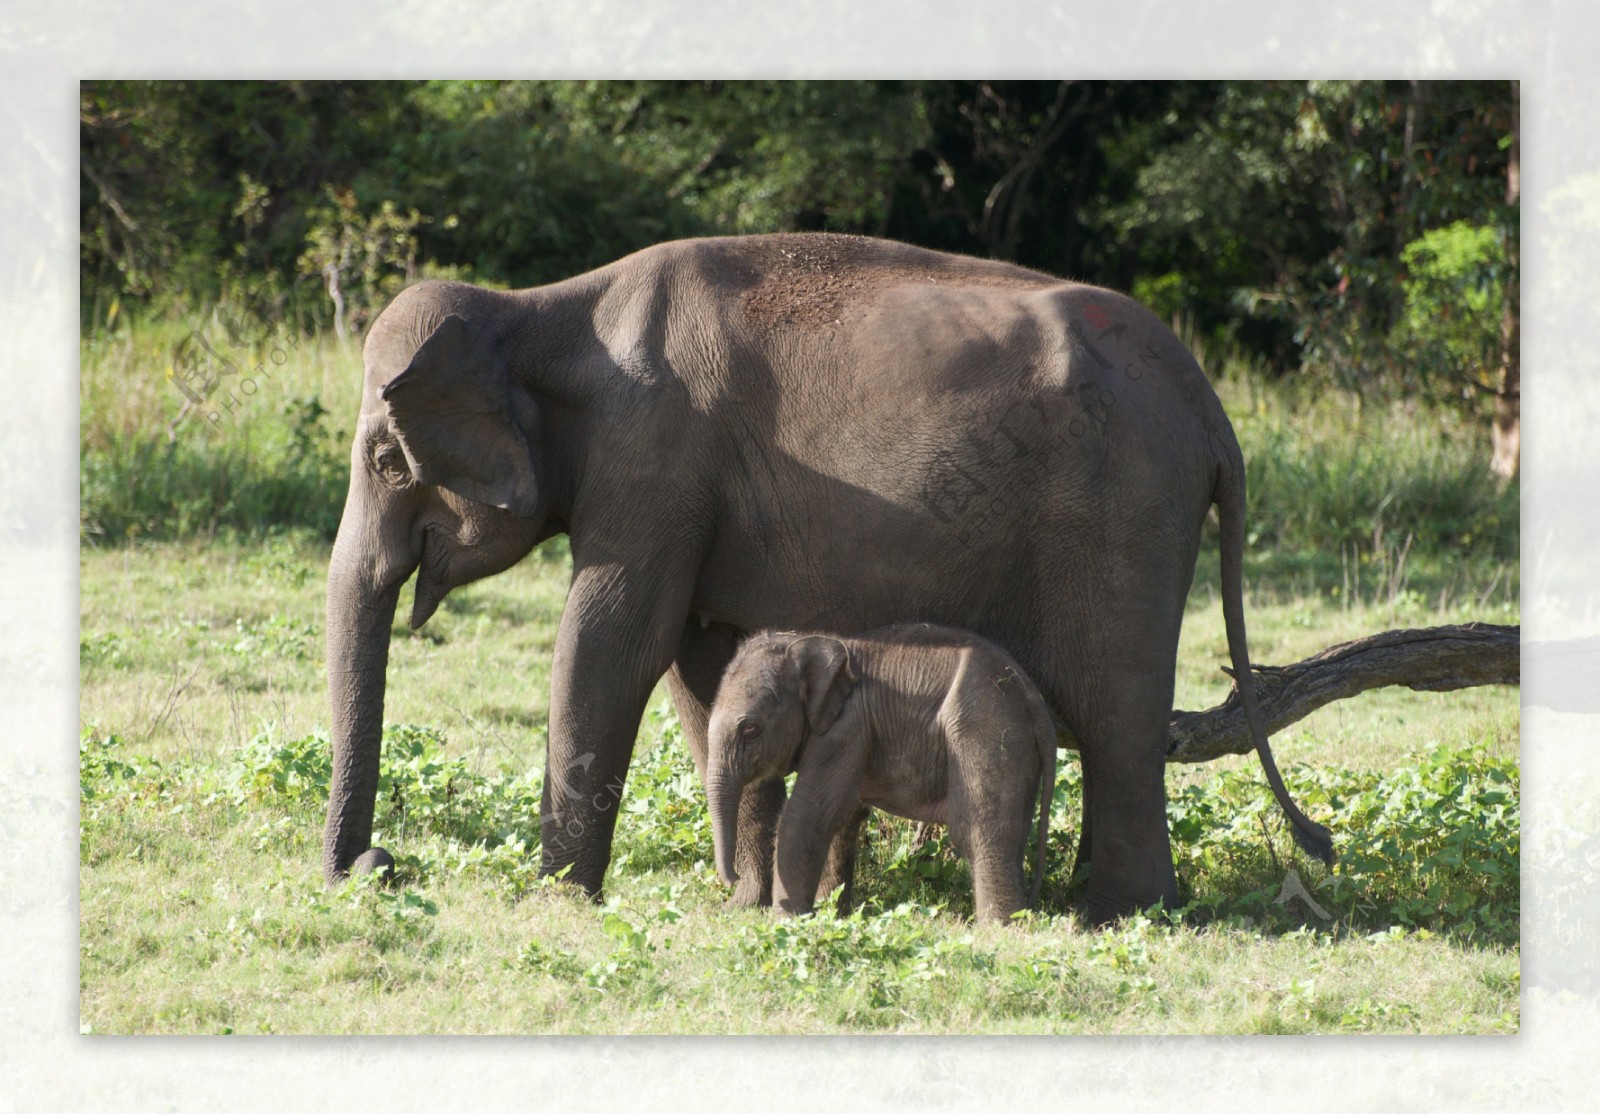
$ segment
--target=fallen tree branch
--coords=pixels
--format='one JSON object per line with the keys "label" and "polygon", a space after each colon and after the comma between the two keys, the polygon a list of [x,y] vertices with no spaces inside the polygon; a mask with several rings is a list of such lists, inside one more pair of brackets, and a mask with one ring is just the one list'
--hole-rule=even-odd
{"label": "fallen tree branch", "polygon": [[[1447,691],[1479,685],[1520,685],[1520,627],[1474,623],[1421,629],[1394,630],[1340,644],[1287,667],[1253,666],[1258,698],[1269,736],[1329,703],[1372,689],[1396,685],[1424,691]],[[1168,726],[1168,763],[1202,763],[1229,754],[1246,754],[1254,750],[1237,687],[1221,705],[1201,712],[1175,711]]]}

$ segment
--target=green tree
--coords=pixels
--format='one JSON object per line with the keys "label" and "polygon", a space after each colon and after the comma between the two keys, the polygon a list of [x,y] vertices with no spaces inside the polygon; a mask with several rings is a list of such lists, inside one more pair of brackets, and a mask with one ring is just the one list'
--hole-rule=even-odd
{"label": "green tree", "polygon": [[[516,286],[559,280],[664,239],[816,228],[885,235],[937,248],[1004,259],[1125,290],[1224,348],[1256,357],[1281,374],[1310,375],[1375,393],[1429,396],[1495,415],[1497,470],[1515,459],[1517,296],[1516,96],[1514,82],[1115,82],[1107,81],[665,82],[85,82],[80,94],[82,271],[86,325],[102,326],[129,305],[188,312],[247,289],[267,314],[298,313],[306,325],[356,326],[401,283],[429,274]],[[1498,352],[1488,342],[1499,297]]]}
{"label": "green tree", "polygon": [[[1494,310],[1460,301],[1515,288],[1516,201],[1505,193],[1514,116],[1504,82],[1231,82],[1220,85],[1206,110],[1191,117],[1188,136],[1150,151],[1128,196],[1110,201],[1102,217],[1107,236],[1140,239],[1143,257],[1155,265],[1131,284],[1149,300],[1193,313],[1203,329],[1265,356],[1280,370],[1318,375],[1368,392],[1421,393],[1480,408],[1482,356],[1465,357],[1463,329],[1481,329]],[[1471,235],[1473,258],[1441,251],[1458,221],[1488,233]],[[1458,328],[1449,341],[1420,306],[1446,304]],[[1408,277],[1408,266],[1422,266],[1427,273]],[[1442,273],[1456,267],[1449,290]]]}

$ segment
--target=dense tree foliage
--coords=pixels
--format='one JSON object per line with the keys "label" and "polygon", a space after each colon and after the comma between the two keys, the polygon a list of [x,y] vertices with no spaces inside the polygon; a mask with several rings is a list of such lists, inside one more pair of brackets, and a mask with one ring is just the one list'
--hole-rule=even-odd
{"label": "dense tree foliage", "polygon": [[133,308],[188,311],[222,299],[252,299],[262,311],[357,329],[400,284],[427,273],[515,286],[557,280],[666,238],[804,228],[858,231],[1002,259],[1128,290],[1208,345],[1221,345],[1281,373],[1315,374],[1373,391],[1423,393],[1484,410],[1507,385],[1516,296],[1515,85],[1494,82],[628,82],[86,82],[81,89],[82,269],[85,327],[100,328]]}

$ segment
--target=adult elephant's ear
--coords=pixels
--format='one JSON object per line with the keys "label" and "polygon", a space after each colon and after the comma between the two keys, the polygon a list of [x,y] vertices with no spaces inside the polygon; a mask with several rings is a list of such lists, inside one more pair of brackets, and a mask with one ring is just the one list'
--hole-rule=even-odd
{"label": "adult elephant's ear", "polygon": [[416,351],[409,365],[380,390],[412,474],[420,483],[441,487],[468,499],[507,510],[524,517],[534,516],[538,493],[531,452],[526,437],[513,421],[510,378],[502,360],[458,315],[448,315]]}

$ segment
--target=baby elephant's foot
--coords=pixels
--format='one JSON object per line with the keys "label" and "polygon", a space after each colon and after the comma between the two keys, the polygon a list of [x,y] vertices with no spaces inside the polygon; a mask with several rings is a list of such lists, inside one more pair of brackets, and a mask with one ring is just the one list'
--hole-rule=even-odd
{"label": "baby elephant's foot", "polygon": [[807,915],[813,912],[815,905],[808,888],[793,892],[788,892],[779,884],[775,889],[772,905],[776,915],[781,918],[791,918]]}
{"label": "baby elephant's foot", "polygon": [[975,904],[975,920],[982,924],[1006,924],[1011,923],[1014,915],[1029,908],[1025,901],[1019,898],[1011,898],[997,899],[990,897]]}
{"label": "baby elephant's foot", "polygon": [[1014,915],[1026,908],[1018,908],[1017,910],[1005,911],[992,910],[978,912],[975,919],[977,923],[991,925],[1005,925],[1012,924]]}
{"label": "baby elephant's foot", "polygon": [[384,877],[386,881],[392,880],[396,865],[394,858],[386,849],[374,846],[355,859],[347,872],[352,876],[357,875],[374,874]]}

